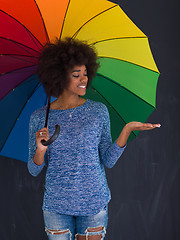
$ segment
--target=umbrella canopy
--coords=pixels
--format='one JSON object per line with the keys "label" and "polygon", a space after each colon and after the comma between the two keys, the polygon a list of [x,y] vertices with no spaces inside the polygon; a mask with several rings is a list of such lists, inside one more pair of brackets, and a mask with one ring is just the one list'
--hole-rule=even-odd
{"label": "umbrella canopy", "polygon": [[[155,108],[156,94],[156,89],[159,73],[153,58],[149,45],[147,36],[133,23],[117,4],[104,0],[53,0],[49,1],[41,0],[7,0],[0,0],[0,108],[1,113],[0,124],[0,130],[1,134],[0,143],[0,150],[2,155],[18,159],[26,162],[28,158],[28,129],[29,117],[33,111],[47,104],[47,99],[35,73],[39,55],[45,43],[55,40],[55,37],[61,38],[70,37],[85,40],[91,45],[95,45],[101,67],[99,69],[90,89],[88,89],[85,97],[105,103],[108,108],[110,113],[112,134],[113,140],[117,137],[125,124],[130,121],[139,121],[144,122]],[[139,133],[133,132],[130,137],[131,139]]]}

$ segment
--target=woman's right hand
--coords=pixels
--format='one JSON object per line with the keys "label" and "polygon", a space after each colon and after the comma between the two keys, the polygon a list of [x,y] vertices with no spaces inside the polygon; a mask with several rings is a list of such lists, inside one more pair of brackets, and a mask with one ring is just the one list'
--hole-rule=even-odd
{"label": "woman's right hand", "polygon": [[36,137],[37,148],[40,152],[44,152],[45,153],[47,149],[47,146],[44,146],[41,142],[43,139],[47,141],[48,139],[49,141],[49,133],[48,128],[43,128],[41,129],[35,133]]}

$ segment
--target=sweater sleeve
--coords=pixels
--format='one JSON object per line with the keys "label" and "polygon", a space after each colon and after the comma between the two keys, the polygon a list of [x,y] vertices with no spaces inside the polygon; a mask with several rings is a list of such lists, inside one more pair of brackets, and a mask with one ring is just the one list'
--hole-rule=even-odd
{"label": "sweater sleeve", "polygon": [[110,120],[109,113],[106,107],[105,108],[103,119],[103,125],[101,139],[99,146],[99,151],[101,162],[108,168],[112,168],[118,160],[126,147],[126,144],[125,146],[121,148],[116,142],[116,140],[113,144],[112,141],[110,127]]}
{"label": "sweater sleeve", "polygon": [[45,165],[45,160],[42,165],[39,166],[34,163],[33,158],[34,155],[36,151],[36,141],[35,132],[38,131],[38,126],[36,117],[32,114],[30,119],[29,126],[29,157],[27,166],[28,168],[29,173],[33,176],[36,176],[41,172]]}

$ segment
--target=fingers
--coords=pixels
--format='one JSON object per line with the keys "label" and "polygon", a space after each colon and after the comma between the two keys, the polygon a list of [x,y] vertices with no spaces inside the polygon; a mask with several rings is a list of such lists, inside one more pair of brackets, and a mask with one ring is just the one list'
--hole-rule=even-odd
{"label": "fingers", "polygon": [[160,128],[161,126],[161,124],[155,124],[154,123],[155,127]]}
{"label": "fingers", "polygon": [[49,133],[48,128],[43,128],[41,129],[35,133],[36,138],[37,150],[38,148],[40,152],[46,152],[47,148],[47,146],[45,146],[40,142],[44,139],[46,142],[49,138]]}
{"label": "fingers", "polygon": [[43,139],[47,141],[49,138],[49,133],[48,128],[42,128],[44,129],[39,129],[41,130],[37,131],[35,135],[36,135],[36,139],[37,145],[38,147],[40,143],[41,146],[41,140],[43,140]]}
{"label": "fingers", "polygon": [[138,131],[151,130],[155,128],[160,128],[161,126],[159,123],[155,124],[149,123],[145,123],[133,121],[134,122],[130,122],[125,126],[127,130],[128,131],[132,132],[133,131]]}
{"label": "fingers", "polygon": [[160,128],[161,126],[162,125],[158,123],[158,124],[145,123],[144,126],[146,129],[146,130],[150,130],[156,128]]}

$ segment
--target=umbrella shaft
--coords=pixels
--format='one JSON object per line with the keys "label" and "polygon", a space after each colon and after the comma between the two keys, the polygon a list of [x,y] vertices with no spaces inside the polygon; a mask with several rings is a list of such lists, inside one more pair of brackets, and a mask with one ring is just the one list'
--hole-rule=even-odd
{"label": "umbrella shaft", "polygon": [[51,97],[49,97],[48,102],[46,114],[46,118],[44,127],[46,127],[47,129],[48,118],[50,106],[50,103]]}

